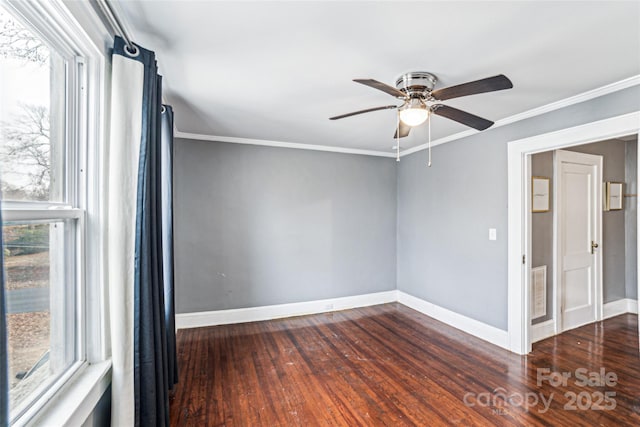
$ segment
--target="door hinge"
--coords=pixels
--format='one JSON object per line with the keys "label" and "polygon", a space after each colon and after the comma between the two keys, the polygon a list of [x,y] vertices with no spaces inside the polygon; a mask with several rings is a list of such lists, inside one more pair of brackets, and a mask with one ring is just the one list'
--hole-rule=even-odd
{"label": "door hinge", "polygon": [[526,255],[523,255],[522,258],[522,263],[523,265],[526,264]]}

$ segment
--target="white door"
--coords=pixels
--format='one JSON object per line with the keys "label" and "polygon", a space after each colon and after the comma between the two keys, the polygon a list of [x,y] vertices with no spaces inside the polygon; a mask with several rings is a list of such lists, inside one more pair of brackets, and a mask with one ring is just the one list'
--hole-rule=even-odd
{"label": "white door", "polygon": [[601,222],[602,198],[602,156],[558,150],[555,157],[556,185],[556,222],[557,250],[556,297],[557,331],[561,332],[602,319]]}

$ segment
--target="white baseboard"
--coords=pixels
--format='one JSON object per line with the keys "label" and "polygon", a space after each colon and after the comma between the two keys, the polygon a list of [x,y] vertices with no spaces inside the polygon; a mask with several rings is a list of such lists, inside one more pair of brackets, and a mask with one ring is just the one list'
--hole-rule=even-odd
{"label": "white baseboard", "polygon": [[180,329],[259,321],[342,310],[388,303],[398,301],[396,290],[353,296],[311,301],[267,306],[200,312],[176,314],[176,329]]}
{"label": "white baseboard", "polygon": [[176,329],[182,329],[258,321],[335,311],[395,302],[400,303],[455,328],[503,348],[509,349],[508,332],[454,312],[400,291],[393,290],[384,292],[354,296],[304,302],[266,306],[202,312],[176,314]]}
{"label": "white baseboard", "polygon": [[[632,313],[637,314],[638,310],[638,305],[637,300],[631,299],[622,299],[610,302],[603,305],[603,319],[606,319],[627,313]],[[554,319],[548,320],[531,326],[531,342],[533,343],[550,337],[556,335],[555,330]]]}
{"label": "white baseboard", "polygon": [[532,325],[530,330],[531,334],[531,342],[533,343],[550,337],[556,335],[555,328],[555,323],[553,319],[548,320]]}
{"label": "white baseboard", "polygon": [[621,314],[628,313],[638,314],[638,304],[637,300],[626,298],[607,303],[603,305],[603,318],[606,319],[617,316]]}
{"label": "white baseboard", "polygon": [[398,290],[398,302],[448,325],[498,346],[509,350],[508,333],[505,331],[476,320],[454,312]]}
{"label": "white baseboard", "polygon": [[[176,314],[176,329],[182,329],[267,320],[356,308],[388,303],[397,302],[469,334],[505,349],[509,349],[508,332],[436,305],[401,291],[394,290],[384,292],[328,299],[286,304],[214,311]],[[638,314],[638,305],[637,300],[629,299],[621,299],[603,305],[603,315],[605,319],[626,313]],[[554,335],[553,319],[531,326],[531,334],[532,342],[536,342]]]}

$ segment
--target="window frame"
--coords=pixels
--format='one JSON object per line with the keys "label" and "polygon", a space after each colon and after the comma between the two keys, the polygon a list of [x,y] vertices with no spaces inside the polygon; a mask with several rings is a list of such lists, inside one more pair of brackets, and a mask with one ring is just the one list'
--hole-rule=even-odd
{"label": "window frame", "polygon": [[[83,384],[88,387],[87,378],[104,379],[109,372],[108,352],[104,258],[104,219],[102,198],[104,178],[103,152],[104,114],[106,104],[104,73],[106,59],[102,47],[96,46],[70,12],[60,0],[52,0],[45,2],[24,2],[17,0],[1,0],[3,6],[13,17],[46,41],[50,48],[60,54],[66,60],[65,81],[65,128],[64,132],[65,150],[65,176],[62,202],[8,201],[1,204],[3,222],[18,221],[52,222],[57,220],[75,222],[75,238],[72,272],[76,279],[73,320],[75,327],[75,362],[55,379],[34,401],[19,414],[11,414],[11,426],[29,425],[47,412],[59,413],[52,405],[66,395],[77,394],[73,385]],[[58,414],[59,420],[71,415]]]}

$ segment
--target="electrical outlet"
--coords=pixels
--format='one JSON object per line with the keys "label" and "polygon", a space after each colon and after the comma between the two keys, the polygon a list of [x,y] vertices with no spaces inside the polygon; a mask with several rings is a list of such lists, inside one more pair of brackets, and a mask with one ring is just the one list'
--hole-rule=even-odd
{"label": "electrical outlet", "polygon": [[489,240],[491,240],[493,241],[497,240],[497,230],[494,228],[490,228],[489,231]]}

